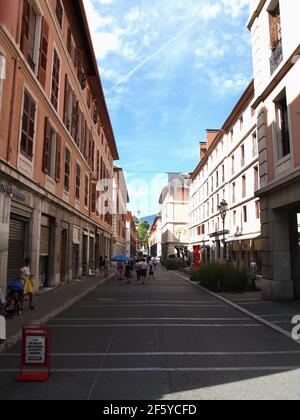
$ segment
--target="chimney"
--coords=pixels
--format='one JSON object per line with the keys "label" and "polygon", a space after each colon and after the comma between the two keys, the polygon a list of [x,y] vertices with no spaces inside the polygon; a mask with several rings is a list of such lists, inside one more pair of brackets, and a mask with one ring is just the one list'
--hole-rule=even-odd
{"label": "chimney", "polygon": [[221,131],[218,129],[216,130],[212,129],[208,129],[206,130],[207,138],[207,148],[208,150],[219,133]]}
{"label": "chimney", "polygon": [[207,143],[205,142],[200,142],[200,161],[202,161],[205,156],[207,152]]}

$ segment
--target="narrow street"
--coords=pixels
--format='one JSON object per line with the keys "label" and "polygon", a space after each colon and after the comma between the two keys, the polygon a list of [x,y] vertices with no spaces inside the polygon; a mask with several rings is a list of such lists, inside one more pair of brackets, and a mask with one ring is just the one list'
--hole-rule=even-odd
{"label": "narrow street", "polygon": [[300,397],[300,349],[297,344],[247,317],[175,275],[160,268],[155,279],[143,286],[134,281],[130,286],[116,280],[112,280],[73,306],[52,322],[52,360],[53,374],[48,382],[43,384],[16,383],[15,378],[18,371],[20,344],[7,353],[0,355],[0,399],[82,399],[105,400],[214,399],[229,398],[233,399],[278,398],[291,399]]}

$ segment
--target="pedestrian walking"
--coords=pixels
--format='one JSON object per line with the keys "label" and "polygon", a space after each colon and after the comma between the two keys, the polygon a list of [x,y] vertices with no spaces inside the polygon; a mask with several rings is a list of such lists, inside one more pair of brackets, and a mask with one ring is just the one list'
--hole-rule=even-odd
{"label": "pedestrian walking", "polygon": [[141,272],[140,277],[141,282],[144,286],[145,283],[145,280],[147,276],[148,266],[146,260],[147,259],[143,259],[140,265]]}
{"label": "pedestrian walking", "polygon": [[157,267],[158,263],[157,258],[154,258],[153,261],[154,271],[158,270],[157,269]]}
{"label": "pedestrian walking", "polygon": [[104,261],[104,275],[106,279],[108,277],[109,267],[109,261],[107,256],[105,256]]}
{"label": "pedestrian walking", "polygon": [[102,269],[104,272],[104,260],[103,256],[100,256],[99,263],[100,274],[102,273]]}
{"label": "pedestrian walking", "polygon": [[118,266],[119,278],[119,280],[123,281],[124,280],[125,272],[125,267],[124,263],[120,263]]}
{"label": "pedestrian walking", "polygon": [[258,271],[258,268],[255,260],[253,259],[250,264],[250,269],[252,284],[254,290],[256,290],[256,279]]}
{"label": "pedestrian walking", "polygon": [[125,268],[125,276],[127,280],[127,284],[130,284],[131,283],[130,279],[132,274],[132,268],[133,270],[131,262],[128,262]]}
{"label": "pedestrian walking", "polygon": [[141,278],[141,262],[139,260],[135,263],[134,267],[134,271],[136,272],[137,277],[137,281],[139,282]]}
{"label": "pedestrian walking", "polygon": [[[34,279],[30,269],[30,265],[31,261],[28,258],[24,260],[24,265],[20,270],[19,276],[20,280],[22,280],[24,284],[24,298],[27,297],[29,298],[29,308],[30,310],[34,310],[33,301],[34,283]],[[23,300],[21,303],[21,309],[23,309]]]}
{"label": "pedestrian walking", "polygon": [[151,261],[149,264],[149,279],[152,279],[150,278],[154,279],[154,265]]}

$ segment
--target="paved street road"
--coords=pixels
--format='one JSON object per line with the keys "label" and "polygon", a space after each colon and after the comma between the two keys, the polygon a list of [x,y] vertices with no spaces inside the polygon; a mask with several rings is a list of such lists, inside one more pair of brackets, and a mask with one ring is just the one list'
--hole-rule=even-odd
{"label": "paved street road", "polygon": [[300,399],[300,349],[299,345],[247,317],[175,275],[160,269],[156,279],[143,286],[134,282],[129,286],[116,280],[109,282],[62,314],[51,323],[53,338],[53,375],[46,384],[21,384],[14,381],[18,369],[20,344],[8,353],[0,356],[0,399],[90,399],[107,400],[176,399],[181,400],[198,399],[251,398]]}

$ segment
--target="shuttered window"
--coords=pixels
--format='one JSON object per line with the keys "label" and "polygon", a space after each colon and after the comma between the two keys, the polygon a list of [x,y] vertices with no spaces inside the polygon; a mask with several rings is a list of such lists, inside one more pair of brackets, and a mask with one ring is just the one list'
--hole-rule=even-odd
{"label": "shuttered window", "polygon": [[80,194],[81,182],[81,169],[79,164],[77,164],[76,167],[76,198],[79,202],[80,198]]}
{"label": "shuttered window", "polygon": [[57,138],[56,149],[56,163],[55,174],[55,178],[56,182],[60,182],[61,174],[61,138],[58,134]]}
{"label": "shuttered window", "polygon": [[47,70],[47,64],[48,44],[49,30],[49,26],[45,19],[43,17],[42,22],[41,40],[40,47],[40,51],[39,68],[39,72],[38,76],[39,80],[43,87],[45,87],[46,78]]}
{"label": "shuttered window", "polygon": [[45,173],[52,178],[56,180],[57,170],[57,160],[61,158],[57,155],[60,153],[57,146],[58,140],[58,135],[54,129],[51,125],[48,118],[46,118],[45,121],[44,149],[43,154],[43,164],[42,168]]}
{"label": "shuttered window", "polygon": [[65,148],[65,166],[64,183],[64,187],[66,191],[69,191],[70,185],[70,180],[71,162],[71,154],[69,149],[67,148]]}
{"label": "shuttered window", "polygon": [[94,213],[96,212],[96,183],[94,182],[92,182],[91,187],[91,212]]}
{"label": "shuttered window", "polygon": [[62,28],[63,24],[63,7],[61,1],[62,0],[56,0],[56,17],[60,27]]}
{"label": "shuttered window", "polygon": [[51,92],[51,103],[57,111],[58,107],[59,85],[60,79],[60,60],[56,51],[57,50],[54,50],[53,61],[52,81]]}
{"label": "shuttered window", "polygon": [[20,147],[21,153],[29,159],[32,160],[33,154],[33,144],[35,129],[35,124],[36,104],[26,89],[24,92],[24,100],[22,121],[22,125],[21,142]]}
{"label": "shuttered window", "polygon": [[85,193],[84,204],[86,208],[88,208],[89,200],[89,178],[86,174],[85,179]]}

